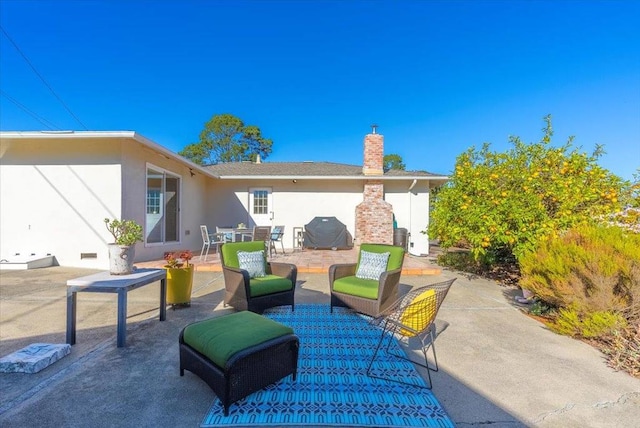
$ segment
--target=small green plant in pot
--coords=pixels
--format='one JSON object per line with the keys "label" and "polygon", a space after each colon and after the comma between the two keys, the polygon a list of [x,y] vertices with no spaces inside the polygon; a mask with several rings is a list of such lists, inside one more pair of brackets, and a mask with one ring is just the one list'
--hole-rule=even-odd
{"label": "small green plant in pot", "polygon": [[189,263],[193,256],[192,251],[186,251],[180,251],[172,253],[166,253],[164,258],[167,263],[164,267],[167,271],[167,303],[172,305],[173,310],[177,307],[190,307],[193,278],[193,265]]}
{"label": "small green plant in pot", "polygon": [[142,227],[133,220],[122,220],[105,218],[104,221],[108,231],[113,235],[115,244],[122,245],[133,245],[137,242],[142,241],[143,237],[142,231]]}
{"label": "small green plant in pot", "polygon": [[133,265],[135,254],[135,243],[143,240],[143,228],[133,220],[123,220],[104,218],[106,228],[114,236],[114,242],[109,244],[109,250],[110,272],[113,275],[126,275],[133,273]]}

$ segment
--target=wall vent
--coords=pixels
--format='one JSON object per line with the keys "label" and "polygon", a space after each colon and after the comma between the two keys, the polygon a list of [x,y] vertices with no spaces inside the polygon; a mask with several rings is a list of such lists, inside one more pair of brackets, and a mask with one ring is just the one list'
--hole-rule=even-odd
{"label": "wall vent", "polygon": [[80,256],[81,259],[97,259],[97,253],[81,253]]}

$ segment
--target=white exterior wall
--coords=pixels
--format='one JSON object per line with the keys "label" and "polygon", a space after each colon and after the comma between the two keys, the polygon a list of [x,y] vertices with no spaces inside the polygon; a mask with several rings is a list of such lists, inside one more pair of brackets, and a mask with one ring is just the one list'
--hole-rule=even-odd
{"label": "white exterior wall", "polygon": [[424,182],[422,183],[418,182],[415,187],[411,190],[409,202],[410,202],[409,210],[411,214],[409,231],[413,231],[411,237],[409,248],[409,252],[414,255],[429,255],[429,238],[427,233],[421,233],[427,231],[429,224],[429,213],[430,193],[428,183]]}
{"label": "white exterior wall", "polygon": [[[293,228],[303,226],[317,216],[334,216],[345,225],[355,239],[355,208],[363,199],[363,182],[359,180],[217,180],[207,175],[197,167],[173,158],[152,142],[142,143],[127,132],[115,133],[108,137],[39,135],[35,137],[8,138],[4,135],[0,142],[0,255],[4,258],[16,253],[53,254],[60,265],[102,269],[108,269],[108,243],[114,240],[104,226],[104,218],[132,219],[145,226],[146,206],[146,171],[148,165],[165,170],[180,178],[180,223],[179,241],[165,244],[137,243],[136,248],[136,261],[160,260],[165,252],[190,249],[198,254],[202,245],[199,226],[206,223],[213,232],[216,226],[234,226],[241,222],[250,226],[254,224],[249,213],[249,189],[256,187],[272,188],[273,225],[285,225],[284,246],[290,249],[293,245]],[[398,227],[408,228],[410,253],[417,255],[429,254],[428,235],[420,233],[428,228],[429,198],[429,185],[427,181],[419,182],[409,190],[413,180],[385,181],[385,200],[392,204]],[[97,258],[81,258],[81,253],[95,253]]]}
{"label": "white exterior wall", "polygon": [[205,219],[207,214],[207,201],[210,197],[208,189],[214,187],[212,179],[197,172],[191,175],[188,165],[165,156],[152,150],[133,140],[128,139],[123,141],[122,152],[123,183],[122,196],[122,203],[123,209],[122,218],[133,219],[145,227],[146,207],[146,172],[148,166],[158,168],[180,178],[179,202],[180,212],[179,241],[163,243],[137,243],[136,248],[136,261],[161,260],[165,252],[172,251],[191,250],[198,256],[203,245],[199,226],[206,223]]}
{"label": "white exterior wall", "polygon": [[350,182],[340,180],[324,181],[307,180],[299,179],[295,184],[290,180],[271,180],[267,186],[264,181],[256,180],[229,181],[223,180],[216,181],[208,211],[207,224],[211,230],[218,226],[234,226],[241,222],[251,227],[255,224],[249,213],[249,189],[256,187],[267,187],[272,189],[272,198],[273,218],[271,225],[285,225],[285,233],[283,237],[284,248],[293,248],[293,227],[302,227],[317,216],[334,216],[344,224],[353,237],[355,230],[355,208],[362,200],[363,185],[362,181]]}
{"label": "white exterior wall", "polygon": [[[161,260],[165,252],[190,249],[199,254],[202,244],[199,228],[207,214],[206,203],[213,180],[199,172],[192,177],[186,164],[166,157],[130,138],[49,138],[43,139],[30,139],[2,140],[0,172],[0,251],[2,259],[17,253],[53,254],[59,265],[100,269],[108,269],[108,244],[114,240],[105,227],[104,218],[132,219],[144,226],[146,207],[146,168],[148,162],[181,177],[180,242],[148,245],[144,243],[136,244],[136,261]],[[97,258],[81,258],[81,253],[95,253]]]}
{"label": "white exterior wall", "polygon": [[[34,165],[30,166],[2,165],[0,176],[0,192],[2,199],[0,206],[0,230],[2,259],[16,253],[27,254],[53,254],[60,265],[91,268],[105,268],[100,259],[108,258],[106,247],[108,236],[103,219],[111,213],[120,213],[120,165]],[[81,259],[81,253],[97,253],[98,259]]]}
{"label": "white exterior wall", "polygon": [[394,213],[398,228],[407,228],[409,235],[409,253],[413,255],[427,255],[429,252],[429,244],[428,235],[421,233],[427,230],[429,218],[429,187],[428,182],[418,182],[412,187],[413,180],[403,181],[385,182],[385,200],[392,204]]}
{"label": "white exterior wall", "polygon": [[[115,162],[118,153],[112,149],[99,148],[88,141],[83,149],[72,142],[63,145],[39,141],[22,141],[12,144],[2,142],[2,164],[0,168],[0,249],[3,259],[17,253],[53,254],[60,265],[91,268],[103,268],[102,259],[108,259],[106,245],[109,238],[103,219],[110,216],[118,216],[121,210],[121,166]],[[97,253],[97,258],[81,258],[81,253]],[[103,164],[95,164],[96,157],[100,158]]]}

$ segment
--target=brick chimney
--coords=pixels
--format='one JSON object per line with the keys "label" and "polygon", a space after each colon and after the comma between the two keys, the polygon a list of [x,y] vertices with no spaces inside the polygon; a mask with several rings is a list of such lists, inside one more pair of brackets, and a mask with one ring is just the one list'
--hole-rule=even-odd
{"label": "brick chimney", "polygon": [[383,158],[384,154],[383,145],[383,136],[376,133],[376,125],[372,125],[372,133],[365,136],[364,145],[364,153],[363,174],[366,176],[370,175],[379,176],[383,175]]}
{"label": "brick chimney", "polygon": [[384,151],[383,136],[376,133],[377,125],[372,125],[372,132],[364,137],[364,153],[363,174],[372,178],[364,181],[363,202],[356,206],[356,222],[355,239],[357,244],[368,243],[374,243],[393,244],[393,206],[384,200],[384,186],[382,180],[374,178],[383,176],[383,161]]}

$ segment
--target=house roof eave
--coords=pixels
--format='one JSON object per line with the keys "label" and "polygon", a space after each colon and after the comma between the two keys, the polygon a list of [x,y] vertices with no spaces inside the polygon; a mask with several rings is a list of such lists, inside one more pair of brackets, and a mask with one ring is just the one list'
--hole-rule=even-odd
{"label": "house roof eave", "polygon": [[208,169],[190,161],[187,159],[171,151],[138,133],[134,131],[76,131],[72,130],[56,131],[44,131],[0,131],[0,138],[6,140],[39,139],[55,139],[68,138],[72,139],[91,138],[117,139],[122,138],[136,141],[168,159],[172,159],[185,165],[192,170],[197,171],[206,176],[214,178],[219,177]]}
{"label": "house roof eave", "polygon": [[[376,180],[388,182],[393,181],[418,181],[445,184],[450,178],[445,175],[430,175],[405,173],[407,175],[380,175],[348,174],[338,175],[334,174],[322,175],[289,174],[285,175],[251,174],[226,175],[213,172],[210,168],[195,163],[183,157],[146,137],[134,131],[71,131],[0,131],[0,138],[4,140],[39,139],[55,139],[68,138],[72,139],[87,138],[115,139],[122,138],[135,141],[167,159],[171,159],[184,165],[191,169],[211,178],[225,180],[302,180],[325,181],[329,180],[348,181],[359,181]],[[347,168],[347,173],[352,166],[348,165],[339,165]]]}
{"label": "house roof eave", "polygon": [[133,139],[159,153],[177,161],[187,165],[188,167],[201,173],[209,177],[218,179],[220,177],[214,174],[208,169],[185,158],[167,149],[163,146],[149,139],[138,133],[134,132]]}
{"label": "house roof eave", "polygon": [[424,176],[418,175],[414,176],[410,175],[404,176],[357,176],[325,176],[289,175],[278,176],[258,175],[221,175],[216,178],[223,180],[253,180],[257,179],[286,180],[290,180],[294,179],[299,180],[350,180],[365,181],[369,180],[392,181],[410,181],[414,180],[423,181],[447,181],[451,178],[447,176],[436,175],[432,176]]}

